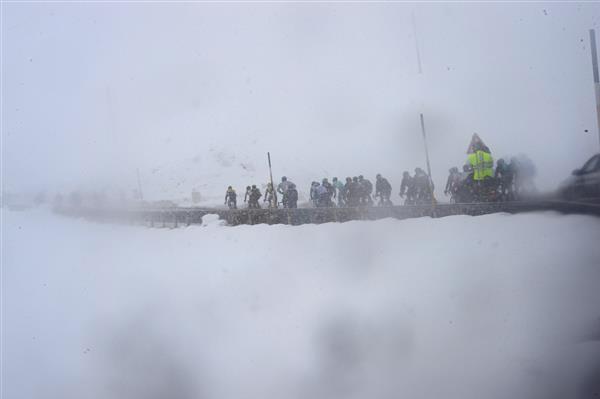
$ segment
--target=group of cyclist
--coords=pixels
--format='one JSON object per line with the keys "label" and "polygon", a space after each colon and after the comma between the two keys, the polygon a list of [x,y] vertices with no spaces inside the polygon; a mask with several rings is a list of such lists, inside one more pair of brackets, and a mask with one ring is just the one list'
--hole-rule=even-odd
{"label": "group of cyclist", "polygon": [[526,156],[512,157],[508,163],[502,158],[497,161],[494,170],[494,162],[489,149],[475,133],[467,150],[468,158],[461,172],[456,166],[450,169],[444,192],[445,195],[450,196],[450,201],[455,203],[488,202],[509,201],[517,199],[526,191],[532,192],[536,189],[532,181],[535,174],[535,166]]}
{"label": "group of cyclist", "polygon": [[[244,203],[248,203],[247,207],[251,209],[261,209],[260,200],[263,197],[263,203],[268,202],[268,208],[274,208],[278,206],[277,192],[281,195],[282,200],[281,204],[286,208],[297,208],[298,192],[294,183],[290,181],[284,176],[281,182],[277,187],[277,190],[274,190],[273,186],[270,182],[266,186],[264,197],[257,185],[247,186],[244,198]],[[229,186],[225,195],[225,204],[228,205],[230,209],[237,209],[237,195],[235,189]]]}
{"label": "group of cyclist", "polygon": [[[323,178],[321,182],[313,181],[310,188],[310,203],[317,208],[355,206],[373,206],[376,200],[378,206],[393,206],[391,199],[392,187],[388,180],[378,173],[374,185],[362,175],[351,177],[347,177],[344,184],[335,176],[330,183],[328,178]],[[295,184],[283,176],[275,191],[270,182],[266,186],[264,196],[256,185],[247,186],[243,202],[251,209],[261,209],[260,199],[269,208],[275,208],[281,206],[285,208],[298,208],[298,192]],[[232,209],[237,209],[237,192],[229,185],[225,195],[225,204]],[[407,196],[411,196],[412,190],[408,190]],[[412,182],[408,184],[412,187]],[[280,203],[277,198],[281,198]]]}
{"label": "group of cyclist", "polygon": [[[445,195],[450,196],[450,201],[458,203],[515,200],[526,185],[533,186],[532,179],[534,172],[533,164],[513,157],[509,164],[503,159],[499,159],[494,170],[494,162],[490,150],[477,134],[473,135],[467,151],[467,161],[461,172],[456,166],[450,169],[444,192]],[[310,203],[317,208],[336,207],[374,206],[376,201],[378,206],[392,206],[392,187],[388,180],[380,174],[376,174],[375,185],[362,175],[345,178],[345,183],[335,177],[330,181],[326,178],[311,183],[309,194]],[[267,183],[264,196],[256,185],[248,186],[245,193],[244,200],[248,208],[256,209],[261,208],[260,199],[269,208],[298,208],[298,192],[295,184],[284,176],[275,190],[271,183]],[[434,185],[430,175],[420,168],[416,168],[412,177],[408,171],[403,172],[399,194],[405,205],[435,204]],[[235,190],[229,185],[225,197],[225,204],[233,209],[237,208],[237,196]]]}

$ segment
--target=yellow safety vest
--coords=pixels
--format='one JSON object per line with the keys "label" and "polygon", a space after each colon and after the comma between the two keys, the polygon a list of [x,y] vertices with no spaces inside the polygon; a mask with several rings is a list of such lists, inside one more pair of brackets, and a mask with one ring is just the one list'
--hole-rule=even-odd
{"label": "yellow safety vest", "polygon": [[493,159],[490,153],[489,153],[480,150],[468,155],[468,159],[471,166],[473,170],[473,180],[482,180],[486,177],[493,177]]}

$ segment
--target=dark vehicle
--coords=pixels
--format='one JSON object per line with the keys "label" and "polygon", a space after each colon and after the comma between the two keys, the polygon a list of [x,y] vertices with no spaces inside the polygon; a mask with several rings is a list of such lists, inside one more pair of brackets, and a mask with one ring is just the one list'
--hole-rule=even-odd
{"label": "dark vehicle", "polygon": [[559,193],[562,198],[569,200],[574,200],[586,198],[597,198],[600,202],[600,153],[590,158],[583,166],[582,168],[574,170],[571,175],[559,188]]}

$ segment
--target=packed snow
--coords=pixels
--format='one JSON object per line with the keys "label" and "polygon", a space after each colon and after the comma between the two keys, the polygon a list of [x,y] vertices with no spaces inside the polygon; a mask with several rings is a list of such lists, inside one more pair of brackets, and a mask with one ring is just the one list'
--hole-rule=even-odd
{"label": "packed snow", "polygon": [[19,212],[3,210],[2,270],[3,314],[3,398],[128,398],[478,398],[588,398],[600,388],[600,289],[600,218],[541,213],[515,215],[497,214],[477,217],[461,216],[297,226],[226,226],[213,215],[206,216],[201,225],[175,229],[152,229],[141,226],[102,224],[61,217],[42,210]]}

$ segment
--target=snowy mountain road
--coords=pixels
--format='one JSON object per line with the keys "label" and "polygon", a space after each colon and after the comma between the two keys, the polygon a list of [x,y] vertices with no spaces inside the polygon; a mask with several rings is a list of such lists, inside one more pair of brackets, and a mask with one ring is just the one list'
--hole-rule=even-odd
{"label": "snowy mountain road", "polygon": [[316,224],[332,222],[345,222],[353,220],[375,220],[387,218],[404,219],[422,217],[441,217],[455,215],[466,215],[475,216],[496,213],[516,213],[546,211],[554,211],[567,214],[583,214],[600,216],[600,204],[596,203],[545,200],[541,201],[520,201],[496,203],[451,204],[393,206],[389,207],[314,208],[279,209],[237,209],[233,210],[216,208],[185,208],[181,207],[144,209],[109,209],[105,208],[99,209],[82,208],[78,209],[61,209],[56,211],[65,215],[88,218],[93,220],[138,223],[146,224],[152,227],[175,227],[202,223],[202,217],[209,214],[216,214],[229,225],[253,224],[281,224],[298,225],[311,223]]}

